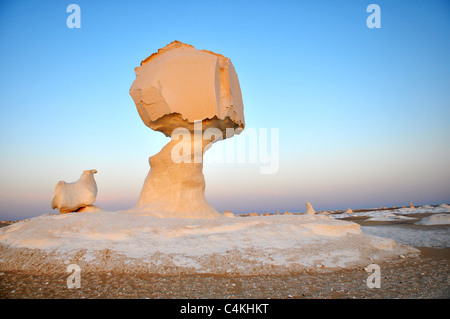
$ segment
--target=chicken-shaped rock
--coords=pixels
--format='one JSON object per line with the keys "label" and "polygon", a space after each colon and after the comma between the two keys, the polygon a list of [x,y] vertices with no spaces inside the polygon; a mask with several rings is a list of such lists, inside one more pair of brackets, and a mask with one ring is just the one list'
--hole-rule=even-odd
{"label": "chicken-shaped rock", "polygon": [[67,183],[64,181],[59,181],[55,187],[51,203],[52,210],[56,208],[62,213],[74,212],[83,207],[90,206],[95,202],[97,194],[97,187],[94,175],[98,170],[85,170],[78,181],[71,183]]}

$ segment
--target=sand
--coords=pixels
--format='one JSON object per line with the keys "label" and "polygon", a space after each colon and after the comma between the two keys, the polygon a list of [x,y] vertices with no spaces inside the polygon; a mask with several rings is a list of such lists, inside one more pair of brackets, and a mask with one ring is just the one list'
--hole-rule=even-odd
{"label": "sand", "polygon": [[199,275],[161,276],[107,272],[109,273],[81,273],[81,289],[67,289],[67,273],[44,274],[23,272],[1,272],[0,277],[0,298],[7,298],[128,298],[209,298],[214,299],[243,298],[256,299],[300,298],[338,298],[342,299],[355,298],[450,298],[449,272],[450,248],[440,249],[421,248],[422,253],[420,257],[397,260],[380,264],[381,274],[381,288],[368,288],[366,282],[369,274],[362,268],[351,269],[331,272],[325,270],[307,271],[285,276],[221,276]]}

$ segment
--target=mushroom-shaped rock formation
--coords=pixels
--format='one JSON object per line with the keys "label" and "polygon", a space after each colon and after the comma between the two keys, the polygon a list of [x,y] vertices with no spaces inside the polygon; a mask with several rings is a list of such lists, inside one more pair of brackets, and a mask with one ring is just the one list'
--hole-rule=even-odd
{"label": "mushroom-shaped rock formation", "polygon": [[238,78],[230,59],[210,51],[198,50],[191,46],[178,41],[174,41],[142,61],[140,66],[135,68],[136,78],[130,89],[130,94],[136,105],[139,114],[145,125],[170,137],[171,141],[157,154],[149,158],[150,171],[145,181],[137,204],[133,210],[161,217],[207,218],[221,216],[216,210],[208,204],[204,196],[205,184],[203,173],[203,153],[211,143],[241,132],[245,126],[242,97]]}
{"label": "mushroom-shaped rock formation", "polygon": [[51,200],[51,205],[52,209],[57,208],[62,213],[74,212],[81,208],[92,205],[95,202],[97,193],[97,187],[94,175],[98,170],[85,170],[78,181],[71,183],[67,183],[63,181],[59,181],[55,187],[52,199]]}

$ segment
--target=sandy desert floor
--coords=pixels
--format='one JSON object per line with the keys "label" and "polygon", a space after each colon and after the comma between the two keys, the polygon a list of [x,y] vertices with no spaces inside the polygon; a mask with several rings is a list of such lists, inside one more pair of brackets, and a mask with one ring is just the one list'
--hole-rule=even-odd
{"label": "sandy desert floor", "polygon": [[364,269],[351,269],[332,272],[324,271],[305,272],[287,276],[250,276],[234,277],[199,275],[165,276],[137,275],[114,273],[82,273],[80,289],[68,289],[66,284],[67,274],[44,275],[16,272],[4,272],[0,274],[0,298],[7,298],[199,298],[223,299],[230,298],[345,298],[450,298],[449,269],[450,249],[436,249],[422,248],[420,258],[401,259],[380,265],[381,271],[381,288],[368,288],[366,283],[368,274]]}

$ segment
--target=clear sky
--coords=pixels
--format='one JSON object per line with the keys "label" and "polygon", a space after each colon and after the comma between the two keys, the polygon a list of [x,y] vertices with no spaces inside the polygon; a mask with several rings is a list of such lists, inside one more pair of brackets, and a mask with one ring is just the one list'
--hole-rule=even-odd
{"label": "clear sky", "polygon": [[[145,126],[139,117],[128,90],[135,78],[134,69],[145,58],[174,40],[180,41],[225,55],[231,59],[239,76],[247,128],[279,128],[279,171],[275,174],[263,175],[255,163],[205,163],[206,194],[210,203],[220,211],[248,212],[305,211],[305,201],[311,202],[316,210],[406,205],[412,200],[416,205],[450,203],[450,4],[447,0],[399,1],[359,0],[349,1],[98,1],[76,0],[35,1],[5,0],[0,2],[0,147],[0,219],[21,219],[51,212],[50,201],[54,187],[59,180],[76,181],[84,169],[97,169],[96,181],[99,189],[96,205],[112,210],[127,209],[135,204],[149,168],[148,157],[158,152],[169,139]],[[372,2],[381,7],[381,29],[368,29],[366,8]],[[81,28],[68,29],[66,7],[73,2],[81,7]]]}

